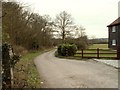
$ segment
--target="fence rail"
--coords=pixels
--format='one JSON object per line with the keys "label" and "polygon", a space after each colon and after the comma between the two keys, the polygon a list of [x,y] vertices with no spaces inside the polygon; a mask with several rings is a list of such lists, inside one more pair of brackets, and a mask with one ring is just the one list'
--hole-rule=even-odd
{"label": "fence rail", "polygon": [[[84,58],[99,58],[97,59],[102,58],[109,58],[116,59],[117,57],[117,51],[112,51],[108,49],[102,49],[96,48],[98,49],[84,49],[86,50],[82,49],[81,48],[80,52],[75,53],[79,55],[79,57]],[[77,55],[76,57],[78,57]],[[94,55],[94,56],[93,57],[93,55]],[[108,56],[109,55],[111,56]]]}

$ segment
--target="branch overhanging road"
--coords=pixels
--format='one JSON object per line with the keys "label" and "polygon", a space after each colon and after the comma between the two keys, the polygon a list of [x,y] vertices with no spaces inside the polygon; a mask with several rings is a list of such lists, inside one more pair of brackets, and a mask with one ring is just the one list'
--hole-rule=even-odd
{"label": "branch overhanging road", "polygon": [[40,76],[42,79],[43,84],[42,85],[43,88],[118,88],[118,69],[115,68],[104,64],[102,63],[91,60],[84,61],[72,60],[56,58],[54,55],[55,50],[53,50],[48,52],[47,52],[37,57],[36,57],[34,61],[38,71],[40,74]]}

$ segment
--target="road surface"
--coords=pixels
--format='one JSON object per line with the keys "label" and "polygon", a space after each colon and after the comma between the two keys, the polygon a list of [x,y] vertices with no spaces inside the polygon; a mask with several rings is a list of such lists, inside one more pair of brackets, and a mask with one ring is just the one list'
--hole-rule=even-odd
{"label": "road surface", "polygon": [[82,60],[72,60],[56,58],[54,55],[55,50],[54,50],[47,52],[37,57],[36,57],[34,61],[38,71],[40,74],[41,79],[42,77],[42,87],[45,88],[118,88],[118,69],[115,68],[104,64],[100,62],[98,62],[91,60],[84,61]]}

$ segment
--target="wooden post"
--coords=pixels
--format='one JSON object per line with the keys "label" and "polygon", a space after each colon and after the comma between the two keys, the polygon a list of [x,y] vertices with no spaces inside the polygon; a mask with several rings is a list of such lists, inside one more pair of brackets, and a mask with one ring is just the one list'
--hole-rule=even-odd
{"label": "wooden post", "polygon": [[97,48],[97,57],[99,60],[99,48]]}
{"label": "wooden post", "polygon": [[84,57],[83,54],[83,49],[81,49],[82,53],[82,59]]}
{"label": "wooden post", "polygon": [[120,45],[118,46],[117,47],[117,59],[119,59],[120,61]]}

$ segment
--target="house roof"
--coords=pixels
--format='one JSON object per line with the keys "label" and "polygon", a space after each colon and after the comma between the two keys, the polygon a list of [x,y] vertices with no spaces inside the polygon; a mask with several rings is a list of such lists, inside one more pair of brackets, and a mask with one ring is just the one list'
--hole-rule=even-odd
{"label": "house roof", "polygon": [[108,27],[120,24],[120,17],[117,19],[109,25],[106,27]]}

